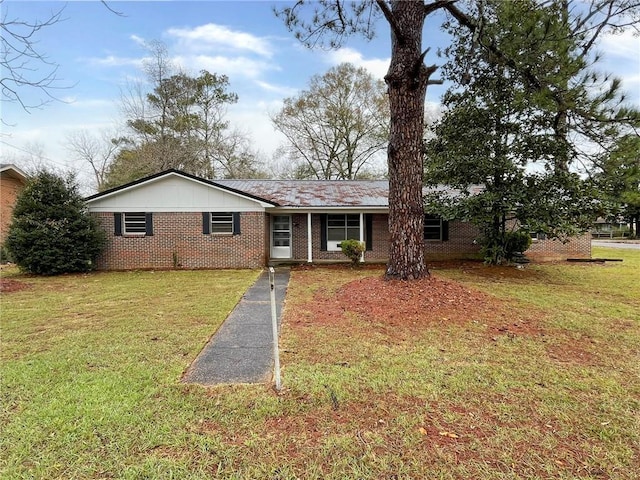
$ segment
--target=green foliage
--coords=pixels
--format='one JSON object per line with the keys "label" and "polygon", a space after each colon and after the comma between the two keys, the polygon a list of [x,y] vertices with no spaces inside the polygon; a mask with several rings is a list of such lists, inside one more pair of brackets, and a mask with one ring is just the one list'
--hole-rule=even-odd
{"label": "green foliage", "polygon": [[[601,111],[612,99],[590,98],[584,85],[578,82],[569,88],[569,80],[583,71],[585,59],[571,55],[579,39],[566,35],[568,27],[554,8],[544,8],[528,0],[509,2],[485,2],[482,13],[484,34],[494,39],[494,50],[477,56],[464,28],[451,28],[455,40],[447,52],[450,59],[444,69],[445,75],[455,85],[444,95],[445,113],[435,128],[435,137],[426,144],[425,178],[428,185],[446,184],[458,188],[460,193],[447,196],[431,194],[425,200],[429,209],[449,218],[457,218],[475,223],[482,233],[483,252],[489,264],[513,260],[510,231],[516,225],[526,225],[530,231],[545,233],[548,237],[562,240],[588,230],[598,216],[604,215],[611,207],[591,180],[585,180],[568,170],[571,162],[578,158],[578,148],[571,143],[577,136],[569,136],[568,125],[575,125],[575,118],[590,109]],[[612,132],[613,121],[605,123],[603,113],[588,131],[597,142],[597,133]]]}
{"label": "green foliage", "polygon": [[524,230],[518,230],[514,231],[507,231],[497,237],[492,237],[489,232],[483,239],[481,253],[486,263],[495,265],[512,262],[521,254],[523,254],[530,246],[532,242],[530,234]]}
{"label": "green foliage", "polygon": [[640,136],[633,134],[619,138],[614,149],[606,154],[601,164],[601,171],[597,176],[598,184],[612,202],[618,207],[615,213],[620,215],[635,228],[636,237],[640,228]]}
{"label": "green foliage", "polygon": [[103,189],[121,185],[145,176],[173,168],[206,178],[257,178],[264,174],[257,165],[256,153],[246,135],[230,127],[226,117],[226,108],[238,101],[238,95],[229,91],[229,80],[227,76],[202,70],[196,77],[180,71],[170,60],[165,46],[159,42],[149,44],[150,56],[144,65],[151,91],[133,91],[123,99],[123,109],[130,134],[107,170]]}
{"label": "green foliage", "polygon": [[12,257],[9,252],[5,245],[4,244],[0,246],[0,264],[3,264],[13,262]]}
{"label": "green foliage", "polygon": [[354,266],[358,265],[362,256],[366,249],[366,247],[364,243],[354,239],[343,240],[340,244],[341,248],[343,254],[349,258]]}
{"label": "green foliage", "polygon": [[94,268],[96,259],[104,246],[105,238],[103,231],[99,228],[95,219],[87,212],[83,199],[78,192],[74,177],[63,178],[47,171],[40,171],[29,180],[26,186],[17,199],[6,243],[6,247],[16,264],[25,272],[43,275],[54,275],[71,272],[85,272]]}

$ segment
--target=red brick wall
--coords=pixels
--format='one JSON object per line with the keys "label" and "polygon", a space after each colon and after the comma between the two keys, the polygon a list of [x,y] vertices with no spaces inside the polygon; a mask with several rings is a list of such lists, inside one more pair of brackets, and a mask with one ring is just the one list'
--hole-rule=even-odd
{"label": "red brick wall", "polygon": [[[188,268],[262,268],[269,257],[270,235],[270,217],[260,212],[242,212],[241,217],[241,235],[202,235],[202,213],[153,213],[154,235],[146,237],[114,236],[114,213],[95,213],[107,233],[108,246],[98,261],[98,268],[108,270]],[[468,258],[479,258],[478,231],[474,226],[468,223],[452,221],[449,225],[449,241],[425,241],[425,257],[427,261]],[[547,240],[534,242],[526,254],[533,260],[539,261],[562,260],[569,258],[589,258],[591,254],[590,236],[586,234],[563,244],[559,241]],[[365,262],[385,262],[388,258],[388,214],[373,214],[373,250],[365,252]],[[292,260],[307,262],[307,214],[292,214]],[[320,251],[320,214],[312,214],[313,261],[348,261],[342,252]]]}
{"label": "red brick wall", "polygon": [[480,247],[477,242],[479,231],[475,226],[469,223],[457,221],[449,221],[449,240],[445,241],[433,241],[429,240],[425,241],[425,257],[426,261],[442,260],[459,259],[480,258]]}
{"label": "red brick wall", "polygon": [[3,243],[6,238],[12,219],[12,214],[17,197],[22,189],[24,188],[24,182],[3,173],[0,177],[0,244]]}
{"label": "red brick wall", "polygon": [[229,268],[261,268],[266,264],[265,249],[265,215],[260,212],[241,212],[241,235],[228,235],[202,234],[202,212],[178,213],[162,213],[154,212],[153,217],[153,236],[114,236],[114,213],[94,213],[107,233],[108,244],[104,252],[98,260],[98,269],[109,270],[186,268],[190,269]]}
{"label": "red brick wall", "polygon": [[591,233],[587,233],[571,238],[568,242],[563,243],[559,240],[534,240],[530,248],[525,253],[528,258],[537,261],[552,261],[565,260],[568,258],[591,258]]}
{"label": "red brick wall", "polygon": [[[389,234],[386,214],[373,214],[372,223],[373,250],[365,252],[365,261],[385,261],[388,256],[388,248]],[[294,261],[307,261],[308,257],[307,224],[307,214],[292,214],[293,236],[293,249],[292,253]],[[312,255],[314,261],[320,260],[329,261],[348,261],[347,257],[340,251],[336,252],[330,251],[321,251],[321,236],[320,231],[321,225],[320,214],[312,214],[312,234],[313,244]]]}
{"label": "red brick wall", "polygon": [[[468,223],[456,222],[449,222],[449,241],[431,241],[425,242],[425,253],[427,260],[470,258],[478,258],[479,246],[474,243],[478,235],[477,229]],[[375,262],[388,260],[389,232],[387,214],[373,214],[372,223],[373,250],[365,252],[365,261]],[[297,261],[307,261],[307,214],[296,214],[292,216],[293,230],[293,259]],[[346,257],[340,252],[329,252],[320,250],[320,214],[312,214],[313,260],[323,260],[346,261]]]}

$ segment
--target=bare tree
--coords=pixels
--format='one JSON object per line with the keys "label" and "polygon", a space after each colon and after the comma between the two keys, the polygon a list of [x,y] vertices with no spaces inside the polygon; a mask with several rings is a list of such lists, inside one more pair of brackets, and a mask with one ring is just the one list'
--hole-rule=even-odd
{"label": "bare tree", "polygon": [[248,134],[237,129],[229,131],[220,132],[221,134],[215,143],[215,147],[212,151],[211,156],[210,163],[216,167],[217,174],[217,178],[230,178],[234,179],[249,178],[263,178],[267,177],[267,173],[263,169],[263,162],[260,161],[260,154],[252,148],[250,138]]}
{"label": "bare tree", "polygon": [[[0,26],[2,32],[1,39],[1,54],[0,63],[2,74],[0,80],[0,84],[2,91],[2,100],[8,102],[17,102],[27,112],[45,105],[56,98],[52,95],[52,90],[65,87],[59,84],[58,71],[59,65],[49,59],[45,53],[37,49],[37,36],[40,31],[51,27],[64,20],[62,16],[64,7],[52,12],[45,20],[24,20],[9,16],[9,9],[4,0],[0,0],[3,5]],[[34,102],[26,100],[25,90],[34,90],[40,93],[40,98]]]}
{"label": "bare tree", "polygon": [[270,118],[276,128],[285,135],[287,142],[282,149],[296,178],[343,179],[370,178],[375,175],[375,161],[378,154],[386,148],[389,129],[389,107],[384,82],[375,80],[364,68],[358,68],[351,64],[343,63],[323,74],[311,78],[308,90],[302,91],[295,97],[285,99],[282,109]]}
{"label": "bare tree", "polygon": [[94,174],[97,191],[101,191],[105,189],[105,184],[110,165],[124,141],[122,137],[110,132],[104,131],[97,135],[95,135],[86,130],[77,130],[66,135],[66,149],[79,161],[89,164]]}

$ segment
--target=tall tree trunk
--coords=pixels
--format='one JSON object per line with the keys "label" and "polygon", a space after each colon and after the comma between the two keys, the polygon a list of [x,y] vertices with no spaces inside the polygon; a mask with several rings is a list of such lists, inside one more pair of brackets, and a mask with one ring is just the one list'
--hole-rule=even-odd
{"label": "tall tree trunk", "polygon": [[388,88],[391,117],[388,156],[389,190],[389,223],[390,237],[389,258],[385,278],[410,279],[421,278],[430,275],[424,260],[423,226],[424,214],[422,195],[423,177],[423,144],[425,96],[429,78],[435,67],[428,68],[423,64],[422,43],[422,33],[425,17],[424,2],[394,1],[391,6],[396,28],[392,24],[392,52],[389,70],[385,78]]}
{"label": "tall tree trunk", "polygon": [[[571,159],[570,155],[568,113],[568,108],[566,94],[569,88],[569,79],[566,78],[560,82],[554,96],[557,107],[557,112],[554,119],[554,136],[559,148],[554,161],[554,168],[557,173],[564,173],[568,172]],[[569,36],[569,7],[568,0],[561,0],[561,18],[563,29]],[[561,56],[560,60],[565,64],[570,61],[568,47],[560,48],[559,53]]]}

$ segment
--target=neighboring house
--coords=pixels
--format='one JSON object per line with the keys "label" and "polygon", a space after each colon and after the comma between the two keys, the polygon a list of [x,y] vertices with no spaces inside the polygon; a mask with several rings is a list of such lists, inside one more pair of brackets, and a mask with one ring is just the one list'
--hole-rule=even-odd
{"label": "neighboring house", "polygon": [[[348,238],[358,239],[366,243],[365,262],[383,262],[387,260],[389,240],[388,221],[388,181],[206,180],[180,171],[170,170],[86,198],[89,211],[97,217],[108,235],[108,246],[98,261],[98,269],[209,268],[257,268],[276,262],[329,262],[346,260],[339,247],[341,241]],[[425,214],[425,251],[427,260],[478,258],[477,229],[468,223],[454,221],[448,222]],[[568,256],[590,257],[590,243],[577,242]],[[562,246],[561,242],[541,241],[534,245],[541,257],[550,257],[542,245]],[[569,250],[565,249],[555,258],[566,257]]]}
{"label": "neighboring house", "polygon": [[592,238],[609,238],[629,236],[629,226],[622,217],[618,218],[617,221],[612,221],[601,217],[597,219],[591,232]]}
{"label": "neighboring house", "polygon": [[5,242],[12,219],[13,210],[18,196],[26,184],[27,180],[27,175],[19,168],[11,164],[0,164],[0,244]]}

